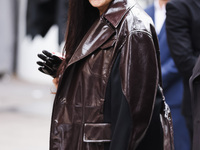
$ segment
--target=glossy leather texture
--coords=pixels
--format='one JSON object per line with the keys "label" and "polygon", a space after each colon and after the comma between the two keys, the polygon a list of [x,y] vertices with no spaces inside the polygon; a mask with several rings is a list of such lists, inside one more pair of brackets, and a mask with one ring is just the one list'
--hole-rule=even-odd
{"label": "glossy leather texture", "polygon": [[121,55],[119,68],[121,79],[122,91],[126,99],[130,109],[132,124],[133,124],[128,147],[129,150],[135,150],[144,136],[150,123],[154,107],[159,79],[158,62],[157,62],[155,45],[150,27],[152,23],[152,21],[134,0],[114,0],[107,11],[95,22],[83,38],[69,62],[60,81],[54,103],[53,109],[50,142],[50,150],[104,150],[104,142],[110,142],[111,131],[109,131],[113,124],[105,123],[104,120],[104,114],[103,110],[107,85],[112,68],[118,54]]}

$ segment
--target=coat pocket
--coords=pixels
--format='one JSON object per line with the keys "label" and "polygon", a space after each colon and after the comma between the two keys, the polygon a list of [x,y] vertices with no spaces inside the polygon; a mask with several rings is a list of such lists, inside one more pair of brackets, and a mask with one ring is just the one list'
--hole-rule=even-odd
{"label": "coat pocket", "polygon": [[89,143],[93,143],[106,142],[110,142],[111,140],[111,124],[109,123],[85,123],[84,126],[84,128],[83,141]]}

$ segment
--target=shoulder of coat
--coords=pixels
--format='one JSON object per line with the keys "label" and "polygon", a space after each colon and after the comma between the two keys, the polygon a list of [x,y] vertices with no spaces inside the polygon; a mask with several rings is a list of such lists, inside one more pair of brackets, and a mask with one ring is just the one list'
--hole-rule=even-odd
{"label": "shoulder of coat", "polygon": [[151,34],[151,27],[154,26],[153,20],[151,18],[141,7],[141,6],[137,4],[133,6],[126,15],[123,20],[121,24],[122,29],[125,25],[126,27],[127,29],[128,27],[129,32],[139,31]]}

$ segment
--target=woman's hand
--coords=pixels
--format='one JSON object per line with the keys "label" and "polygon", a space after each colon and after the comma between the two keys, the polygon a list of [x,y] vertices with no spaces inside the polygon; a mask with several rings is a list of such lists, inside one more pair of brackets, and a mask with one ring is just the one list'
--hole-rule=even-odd
{"label": "woman's hand", "polygon": [[54,78],[56,77],[57,71],[63,59],[63,58],[49,52],[45,50],[42,51],[43,54],[38,54],[38,57],[44,61],[38,61],[37,63],[40,67],[37,69],[40,71],[43,73],[44,73],[53,77]]}
{"label": "woman's hand", "polygon": [[58,78],[54,78],[53,81],[54,84],[57,90],[58,87],[58,83],[59,79]]}

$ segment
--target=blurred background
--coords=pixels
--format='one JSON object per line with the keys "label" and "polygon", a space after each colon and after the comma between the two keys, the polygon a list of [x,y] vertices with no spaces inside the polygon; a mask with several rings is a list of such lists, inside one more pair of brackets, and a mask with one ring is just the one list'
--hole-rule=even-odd
{"label": "blurred background", "polygon": [[[36,62],[38,59],[37,54],[44,50],[61,52],[63,45],[63,41],[65,30],[65,25],[67,18],[67,12],[68,2],[65,0],[0,0],[0,150],[48,150],[49,146],[49,135],[51,115],[54,95],[52,93],[55,89],[52,83],[52,78],[39,72]],[[144,9],[153,2],[153,0],[138,0],[138,1]]]}

